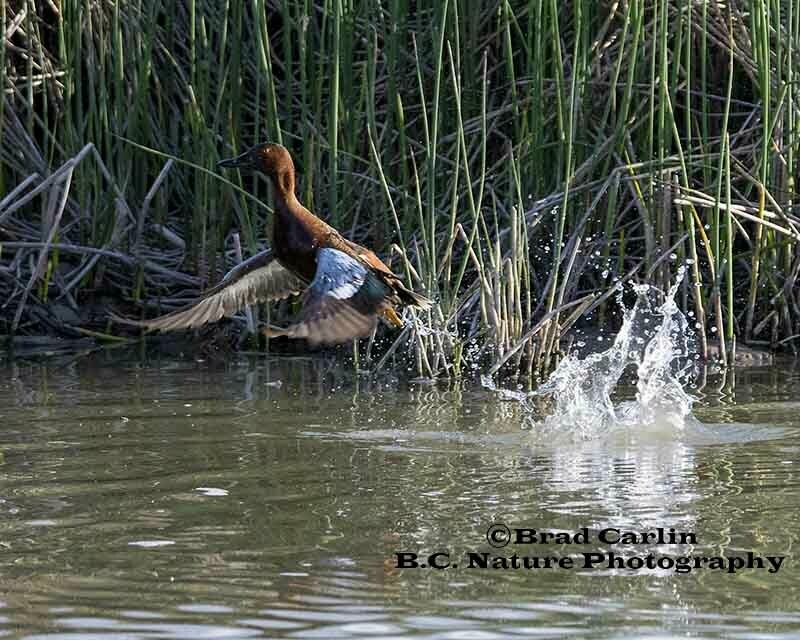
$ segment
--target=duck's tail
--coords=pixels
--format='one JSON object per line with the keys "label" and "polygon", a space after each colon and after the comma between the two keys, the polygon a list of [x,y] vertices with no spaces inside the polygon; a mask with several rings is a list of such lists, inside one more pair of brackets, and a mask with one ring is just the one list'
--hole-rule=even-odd
{"label": "duck's tail", "polygon": [[421,294],[415,292],[407,288],[400,282],[396,287],[396,291],[399,298],[403,305],[416,307],[422,310],[430,309],[433,303],[432,300]]}

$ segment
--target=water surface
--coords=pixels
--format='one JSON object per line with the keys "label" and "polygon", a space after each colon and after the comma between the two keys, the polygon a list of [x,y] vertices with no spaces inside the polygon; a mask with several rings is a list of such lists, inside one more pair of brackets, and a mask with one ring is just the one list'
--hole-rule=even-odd
{"label": "water surface", "polygon": [[[800,492],[800,379],[792,364],[738,372],[735,386],[712,374],[692,412],[712,437],[700,440],[681,430],[650,436],[557,441],[538,437],[522,406],[487,389],[410,383],[354,376],[342,362],[328,358],[235,357],[224,364],[183,359],[127,359],[113,352],[87,357],[5,363],[0,374],[0,633],[18,637],[121,638],[289,637],[294,638],[401,637],[478,640],[505,637],[682,637],[797,638],[800,566],[795,558]],[[638,545],[629,552],[639,555],[741,555],[750,552],[788,556],[779,572],[587,570],[396,569],[395,553],[440,551],[563,556],[610,547],[549,545],[492,549],[484,536],[491,523],[564,532],[611,527],[639,531],[660,527],[696,533],[697,545]]]}

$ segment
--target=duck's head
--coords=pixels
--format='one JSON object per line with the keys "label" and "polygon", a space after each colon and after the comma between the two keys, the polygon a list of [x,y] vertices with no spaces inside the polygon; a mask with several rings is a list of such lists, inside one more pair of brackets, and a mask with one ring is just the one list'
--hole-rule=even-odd
{"label": "duck's head", "polygon": [[276,187],[286,195],[293,194],[294,188],[294,166],[291,156],[286,148],[279,144],[271,143],[262,143],[251,148],[238,156],[220,161],[217,166],[221,168],[235,168],[260,171],[272,179]]}

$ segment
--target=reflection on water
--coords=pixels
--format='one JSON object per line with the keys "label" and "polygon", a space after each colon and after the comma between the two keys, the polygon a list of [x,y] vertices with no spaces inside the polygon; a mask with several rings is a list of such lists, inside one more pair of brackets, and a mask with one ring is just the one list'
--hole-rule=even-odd
{"label": "reflection on water", "polygon": [[[800,447],[798,373],[788,366],[739,372],[735,387],[711,375],[692,411],[713,437],[703,442],[686,437],[558,443],[542,441],[525,428],[525,408],[483,389],[402,384],[391,378],[359,379],[329,359],[241,358],[224,365],[178,360],[124,360],[111,353],[90,358],[6,364],[0,379],[0,631],[13,636],[109,638],[290,637],[294,638],[395,637],[465,638],[705,635],[711,637],[795,637],[800,629],[795,546],[800,483],[796,469]],[[395,569],[395,552],[476,551],[565,556],[577,551],[560,545],[490,549],[484,536],[490,523],[568,532],[609,527],[639,531],[661,527],[697,533],[693,555],[787,554],[780,573],[658,572],[540,570],[536,571]],[[686,545],[641,545],[636,554],[686,555]],[[620,397],[632,397],[636,390],[621,388]]]}

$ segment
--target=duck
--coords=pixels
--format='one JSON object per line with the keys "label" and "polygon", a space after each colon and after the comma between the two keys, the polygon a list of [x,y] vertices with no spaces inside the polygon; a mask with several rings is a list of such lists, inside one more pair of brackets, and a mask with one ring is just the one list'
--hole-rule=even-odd
{"label": "duck", "polygon": [[407,307],[428,310],[433,303],[429,298],[412,290],[371,250],[345,238],[334,228],[307,209],[295,195],[295,168],[290,152],[280,144],[263,142],[234,157],[219,161],[218,168],[261,172],[270,179],[274,187],[274,212],[270,248],[254,255],[228,272],[220,282],[196,301],[181,309],[149,320],[135,320],[114,316],[114,320],[153,331],[170,331],[195,328],[230,316],[255,303],[271,302],[302,295],[301,309],[295,321],[283,328],[268,325],[261,331],[270,338],[285,336],[291,339],[305,339],[312,345],[333,345],[372,335],[380,318],[392,327],[402,327],[404,323],[397,311]]}

